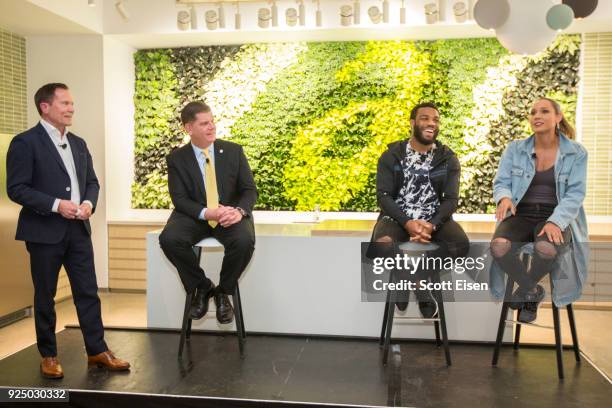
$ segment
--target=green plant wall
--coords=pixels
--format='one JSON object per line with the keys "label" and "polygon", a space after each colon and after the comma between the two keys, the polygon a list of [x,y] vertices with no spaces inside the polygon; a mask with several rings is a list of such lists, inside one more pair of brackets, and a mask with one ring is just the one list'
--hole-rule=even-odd
{"label": "green plant wall", "polygon": [[419,101],[434,101],[439,105],[442,118],[440,139],[456,151],[462,164],[460,212],[486,212],[492,210],[491,182],[502,151],[509,141],[529,135],[526,117],[530,103],[538,96],[551,96],[560,101],[570,119],[575,116],[579,61],[579,36],[563,36],[545,52],[535,57],[510,56],[495,39],[478,39],[427,41],[388,41],[258,44],[150,50],[141,50],[135,55],[136,75],[135,115],[136,123],[135,159],[136,171],[132,194],[133,208],[167,208],[171,205],[167,191],[165,157],[173,149],[189,141],[180,128],[179,111],[190,100],[204,100],[213,108],[218,136],[242,144],[253,170],[260,195],[256,208],[272,210],[311,210],[317,207],[325,211],[376,211],[375,182],[377,160],[389,142],[406,138],[410,134],[409,111]]}

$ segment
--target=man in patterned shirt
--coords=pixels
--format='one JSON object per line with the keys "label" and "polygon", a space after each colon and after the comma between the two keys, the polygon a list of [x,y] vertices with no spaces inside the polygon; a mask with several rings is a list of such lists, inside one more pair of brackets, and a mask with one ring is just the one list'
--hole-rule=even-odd
{"label": "man in patterned shirt", "polygon": [[[457,209],[459,194],[460,164],[454,152],[437,140],[440,116],[438,108],[432,103],[420,103],[412,109],[410,117],[412,132],[408,139],[391,143],[379,159],[377,173],[377,199],[381,212],[374,230],[372,240],[381,243],[393,243],[411,241],[426,243],[435,241],[440,249],[429,255],[458,257],[466,255],[469,248],[469,241],[461,226],[452,219],[452,214]],[[429,291],[417,290],[416,295],[423,318],[434,318],[437,314],[437,303]],[[417,282],[428,277],[423,271],[418,271],[409,278]],[[408,303],[408,292],[397,305],[400,310],[405,310]]]}

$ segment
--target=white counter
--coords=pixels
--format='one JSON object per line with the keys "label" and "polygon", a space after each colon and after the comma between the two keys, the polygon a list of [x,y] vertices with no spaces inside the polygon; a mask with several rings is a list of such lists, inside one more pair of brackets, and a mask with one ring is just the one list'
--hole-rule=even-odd
{"label": "white counter", "polygon": [[[384,302],[361,302],[361,285],[360,244],[369,240],[369,234],[359,231],[334,235],[337,231],[326,232],[304,225],[289,225],[268,231],[257,227],[256,247],[253,259],[240,280],[240,286],[246,331],[286,334],[357,336],[375,337],[380,335]],[[164,256],[158,242],[160,230],[147,234],[147,296],[148,328],[180,328],[185,299],[185,293],[176,270]],[[501,305],[493,302],[445,302],[449,340],[494,341],[497,328]],[[435,338],[433,324],[408,321],[405,317],[418,315],[418,305],[411,303],[406,313],[395,313],[393,336],[399,338]],[[223,252],[206,250],[202,253],[202,265],[207,275],[217,283]],[[211,301],[209,312],[205,318],[193,322],[193,330],[234,330],[234,325],[218,325],[214,313],[214,302]],[[509,325],[504,340],[509,342],[512,331]]]}

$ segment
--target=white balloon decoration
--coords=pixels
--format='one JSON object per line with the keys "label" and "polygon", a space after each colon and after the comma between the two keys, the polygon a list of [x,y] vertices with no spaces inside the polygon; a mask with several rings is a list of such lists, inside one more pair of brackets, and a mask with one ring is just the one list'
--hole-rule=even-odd
{"label": "white balloon decoration", "polygon": [[546,20],[546,16],[552,5],[549,0],[510,0],[510,14],[507,21],[503,25],[496,29],[497,37],[501,44],[509,50],[515,53],[522,54],[534,54],[543,50],[556,39],[557,32],[548,26]]}

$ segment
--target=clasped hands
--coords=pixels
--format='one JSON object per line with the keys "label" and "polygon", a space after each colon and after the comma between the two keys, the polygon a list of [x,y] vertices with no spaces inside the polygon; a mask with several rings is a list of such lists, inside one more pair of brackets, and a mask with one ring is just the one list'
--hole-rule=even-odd
{"label": "clasped hands", "polygon": [[208,208],[205,213],[206,220],[215,221],[219,223],[222,227],[226,228],[237,223],[241,221],[243,217],[239,210],[231,206],[227,206],[219,205],[219,207],[215,209]]}
{"label": "clasped hands", "polygon": [[[546,235],[548,241],[553,243],[557,245],[564,243],[563,234],[560,228],[555,224],[551,222],[547,222],[538,234],[537,237],[544,235]],[[516,208],[512,202],[511,198],[505,197],[499,201],[496,211],[496,221],[503,221],[506,217],[507,212],[510,211],[511,215],[516,215]]]}
{"label": "clasped hands", "polygon": [[409,233],[411,242],[428,243],[431,241],[431,235],[433,231],[433,224],[430,223],[424,220],[408,220],[404,226],[405,230]]}
{"label": "clasped hands", "polygon": [[85,220],[89,219],[92,213],[92,207],[87,203],[82,203],[81,205],[77,205],[69,200],[60,200],[57,211],[65,218],[70,219],[74,219]]}

